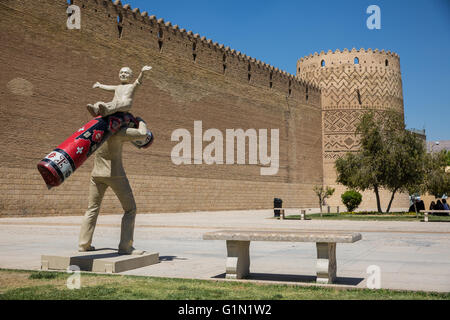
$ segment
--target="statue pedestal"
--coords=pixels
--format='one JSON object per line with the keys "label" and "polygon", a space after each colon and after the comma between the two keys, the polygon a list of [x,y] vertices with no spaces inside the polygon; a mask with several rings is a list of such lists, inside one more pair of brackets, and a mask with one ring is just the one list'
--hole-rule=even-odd
{"label": "statue pedestal", "polygon": [[55,256],[57,255],[41,255],[41,270],[66,270],[71,265],[75,265],[79,267],[81,271],[88,271],[104,273],[118,273],[159,263],[159,253],[146,252],[141,255],[119,255],[117,250],[109,249],[100,249],[95,251],[83,252],[77,252],[73,254]]}

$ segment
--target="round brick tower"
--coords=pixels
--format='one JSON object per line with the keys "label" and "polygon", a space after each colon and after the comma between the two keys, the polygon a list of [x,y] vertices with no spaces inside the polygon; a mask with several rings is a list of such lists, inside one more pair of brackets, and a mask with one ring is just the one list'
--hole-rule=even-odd
{"label": "round brick tower", "polygon": [[[395,53],[369,49],[351,50],[344,49],[343,51],[338,50],[318,53],[301,58],[297,63],[297,77],[305,80],[320,87],[321,91],[322,119],[324,184],[335,187],[336,191],[332,198],[327,201],[330,206],[342,205],[340,197],[346,188],[340,185],[336,185],[336,175],[334,165],[335,160],[341,157],[347,152],[353,152],[359,150],[359,143],[355,134],[356,126],[364,111],[373,110],[380,112],[392,108],[403,114],[403,104],[402,85],[399,56]],[[375,201],[373,192],[369,191],[363,194],[363,202],[359,208],[363,209],[376,209]],[[401,208],[408,207],[408,198],[404,195],[397,195],[392,208]],[[385,207],[389,199],[384,191],[382,198],[382,206]]]}

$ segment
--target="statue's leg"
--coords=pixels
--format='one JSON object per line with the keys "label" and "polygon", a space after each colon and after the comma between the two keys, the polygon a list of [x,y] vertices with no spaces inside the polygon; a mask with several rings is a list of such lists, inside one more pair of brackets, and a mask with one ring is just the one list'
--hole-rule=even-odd
{"label": "statue's leg", "polygon": [[89,113],[94,117],[98,116],[99,114],[99,105],[103,104],[103,102],[98,102],[93,105],[92,104],[88,104],[86,107]]}
{"label": "statue's leg", "polygon": [[106,190],[108,186],[104,183],[99,178],[91,177],[89,191],[89,201],[88,208],[85,214],[82,222],[80,234],[79,239],[79,251],[85,251],[90,250],[93,236],[102,200],[104,196]]}
{"label": "statue's leg", "polygon": [[116,102],[112,101],[107,103],[102,103],[98,104],[98,114],[102,116],[103,117],[110,115],[116,112],[123,111],[118,106]]}
{"label": "statue's leg", "polygon": [[103,117],[109,115],[109,112],[110,108],[108,106],[111,104],[109,103],[103,103],[98,105],[98,114]]}
{"label": "statue's leg", "polygon": [[119,253],[130,254],[138,254],[137,250],[133,249],[133,239],[135,223],[136,211],[136,205],[134,197],[128,179],[125,177],[115,177],[111,179],[110,185],[113,190],[119,199],[124,210],[124,214],[122,218],[121,227],[121,237],[119,245]]}

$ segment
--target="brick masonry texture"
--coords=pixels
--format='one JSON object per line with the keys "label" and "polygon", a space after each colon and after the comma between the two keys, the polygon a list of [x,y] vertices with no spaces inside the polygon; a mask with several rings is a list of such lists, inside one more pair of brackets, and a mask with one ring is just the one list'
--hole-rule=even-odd
{"label": "brick masonry texture", "polygon": [[[0,2],[1,26],[0,63],[2,67],[0,82],[0,113],[3,120],[0,133],[3,138],[0,175],[0,210],[2,216],[17,215],[82,215],[86,208],[90,173],[93,161],[89,160],[60,187],[48,191],[36,168],[37,162],[91,118],[84,105],[101,100],[110,101],[112,94],[92,89],[93,82],[117,84],[119,68],[130,66],[136,75],[144,64],[154,66],[136,95],[132,113],[145,119],[155,135],[155,142],[149,149],[139,150],[128,143],[124,148],[124,165],[134,192],[139,212],[168,212],[181,211],[271,208],[274,197],[281,197],[288,207],[317,207],[312,187],[323,182],[321,93],[317,86],[273,67],[156,18],[124,6],[119,2],[95,0],[73,1],[81,10],[81,30],[67,30],[67,2],[62,0],[8,0]],[[186,128],[193,133],[194,120],[203,120],[203,129],[216,128],[225,133],[225,129],[280,129],[280,169],[275,176],[260,176],[260,165],[174,165],[169,155],[176,142],[171,142],[171,133],[177,128]],[[108,189],[101,213],[121,213],[120,203]],[[121,33],[119,38],[117,16],[121,17]]]}

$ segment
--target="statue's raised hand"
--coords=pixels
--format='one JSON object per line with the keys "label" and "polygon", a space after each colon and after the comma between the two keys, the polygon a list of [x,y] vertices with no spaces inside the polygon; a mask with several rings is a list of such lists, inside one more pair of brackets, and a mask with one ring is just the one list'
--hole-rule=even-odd
{"label": "statue's raised hand", "polygon": [[151,70],[153,68],[150,66],[144,66],[141,71],[143,72]]}
{"label": "statue's raised hand", "polygon": [[93,86],[94,90],[95,88],[99,88],[100,87],[100,83],[98,82],[96,82]]}

